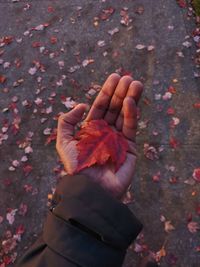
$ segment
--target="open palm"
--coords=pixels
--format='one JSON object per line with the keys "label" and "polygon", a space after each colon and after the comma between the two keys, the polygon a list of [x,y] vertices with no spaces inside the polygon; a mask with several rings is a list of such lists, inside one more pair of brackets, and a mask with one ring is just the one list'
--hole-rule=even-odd
{"label": "open palm", "polygon": [[[94,165],[79,172],[79,174],[85,174],[99,184],[106,190],[110,192],[116,198],[121,199],[126,192],[130,184],[135,171],[136,155],[136,146],[135,141],[137,125],[137,104],[141,96],[143,89],[142,83],[133,80],[130,76],[123,76],[122,78],[117,74],[114,73],[109,76],[103,86],[100,92],[96,98],[85,120],[86,121],[99,119],[103,119],[117,131],[121,131],[127,140],[129,145],[127,156],[125,161],[118,171],[115,174],[113,165],[110,163],[103,165]],[[56,146],[59,155],[68,174],[73,174],[77,166],[78,160],[77,162],[78,152],[76,146],[77,141],[73,139],[75,132],[75,127],[82,119],[83,115],[87,109],[87,104],[79,104],[71,111],[59,117],[58,126],[58,132]]]}

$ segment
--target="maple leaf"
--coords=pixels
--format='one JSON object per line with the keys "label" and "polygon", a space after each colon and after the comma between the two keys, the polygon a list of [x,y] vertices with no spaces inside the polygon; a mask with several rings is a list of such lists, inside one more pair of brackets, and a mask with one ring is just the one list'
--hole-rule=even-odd
{"label": "maple leaf", "polygon": [[23,224],[20,224],[17,228],[15,232],[17,236],[18,235],[22,235],[25,231],[25,228]]}
{"label": "maple leaf", "polygon": [[57,42],[57,38],[55,36],[52,36],[51,38],[50,36],[50,40],[51,44],[56,44]]}
{"label": "maple leaf", "polygon": [[111,160],[115,167],[115,172],[117,171],[126,159],[126,152],[128,148],[128,143],[121,133],[115,131],[108,125],[106,121],[102,120],[92,120],[94,121],[87,122],[83,125],[80,131],[75,135],[75,140],[78,140],[77,147],[79,153],[78,156],[78,163],[75,173],[87,167],[89,167],[95,164],[99,164],[102,165]]}
{"label": "maple leaf", "polygon": [[186,8],[187,6],[187,4],[185,0],[177,0],[178,5],[182,8]]}
{"label": "maple leaf", "polygon": [[177,92],[175,88],[172,86],[171,86],[168,88],[168,92],[172,93],[170,94],[175,94]]}
{"label": "maple leaf", "polygon": [[13,38],[12,36],[5,36],[2,38],[0,38],[0,41],[1,47],[5,45],[9,45],[11,42],[12,44]]}
{"label": "maple leaf", "polygon": [[23,166],[23,171],[26,177],[27,176],[28,176],[33,169],[33,167],[29,164],[27,164]]}
{"label": "maple leaf", "polygon": [[51,142],[56,140],[57,136],[57,130],[55,127],[52,132],[51,134],[50,132],[50,134],[46,140],[45,145],[47,145],[51,143]]}
{"label": "maple leaf", "polygon": [[174,149],[176,149],[179,145],[179,141],[177,140],[173,137],[171,137],[169,141],[170,146]]}
{"label": "maple leaf", "polygon": [[33,49],[34,48],[37,48],[42,46],[41,42],[37,41],[34,41],[32,44]]}
{"label": "maple leaf", "polygon": [[0,75],[0,83],[2,84],[6,81],[6,77],[4,75]]}
{"label": "maple leaf", "polygon": [[194,103],[193,106],[194,108],[199,109],[200,109],[200,102],[196,102],[198,103]]}
{"label": "maple leaf", "polygon": [[173,107],[169,107],[167,110],[167,114],[170,115],[174,115],[175,113],[175,109]]}
{"label": "maple leaf", "polygon": [[194,177],[192,178],[198,182],[200,182],[200,168],[195,168],[197,169],[194,169],[192,177]]}

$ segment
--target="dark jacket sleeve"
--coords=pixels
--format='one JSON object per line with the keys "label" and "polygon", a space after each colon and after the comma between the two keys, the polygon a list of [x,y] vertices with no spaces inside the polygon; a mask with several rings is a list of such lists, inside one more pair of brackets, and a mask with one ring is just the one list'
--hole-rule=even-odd
{"label": "dark jacket sleeve", "polygon": [[51,208],[48,214],[44,227],[42,235],[37,241],[21,259],[18,263],[17,267],[73,267],[77,266],[86,267],[121,267],[128,247],[142,229],[142,225],[125,205],[116,200],[108,193],[99,186],[86,177],[81,175],[64,177],[58,186],[54,195]]}

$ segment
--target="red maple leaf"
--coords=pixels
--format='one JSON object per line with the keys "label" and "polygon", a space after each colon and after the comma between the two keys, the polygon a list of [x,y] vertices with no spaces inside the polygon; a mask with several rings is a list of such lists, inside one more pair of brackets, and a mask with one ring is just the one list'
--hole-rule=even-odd
{"label": "red maple leaf", "polygon": [[0,75],[0,83],[2,84],[6,81],[6,77],[4,75]]}
{"label": "red maple leaf", "polygon": [[173,94],[175,94],[177,92],[176,89],[172,86],[171,85],[168,89],[168,93],[169,92]]}
{"label": "red maple leaf", "polygon": [[199,109],[200,109],[200,102],[196,102],[198,103],[194,103],[193,106],[194,108]]}
{"label": "red maple leaf", "polygon": [[187,4],[185,0],[177,0],[178,5],[182,8],[186,8],[187,6]]}
{"label": "red maple leaf", "polygon": [[26,176],[27,176],[32,172],[33,168],[30,164],[27,164],[23,166],[23,171],[25,175]]}
{"label": "red maple leaf", "polygon": [[17,235],[21,235],[25,232],[25,228],[23,224],[20,224],[17,228],[15,232]]}
{"label": "red maple leaf", "polygon": [[115,168],[115,172],[117,171],[126,159],[126,152],[128,148],[128,141],[124,138],[122,134],[114,130],[108,125],[106,121],[102,120],[94,120],[84,124],[79,132],[76,134],[75,139],[78,140],[77,147],[79,153],[78,156],[78,165],[76,171],[77,172],[87,167],[89,167],[95,164],[103,165],[110,160],[114,164]]}
{"label": "red maple leaf", "polygon": [[170,115],[174,115],[175,113],[175,109],[173,107],[169,107],[167,110],[167,114]]}
{"label": "red maple leaf", "polygon": [[179,146],[179,141],[177,140],[173,137],[171,137],[169,141],[170,146],[175,149],[176,148]]}
{"label": "red maple leaf", "polygon": [[51,44],[56,44],[57,42],[57,38],[54,36],[53,35],[50,39]]}
{"label": "red maple leaf", "polygon": [[42,43],[38,41],[34,41],[32,44],[33,49],[34,48],[37,48],[42,46]]}
{"label": "red maple leaf", "polygon": [[49,5],[47,9],[48,13],[53,13],[55,11],[54,7],[50,6]]}
{"label": "red maple leaf", "polygon": [[56,140],[57,136],[57,130],[58,129],[54,128],[51,134],[50,134],[46,140],[45,145],[47,145],[51,143],[51,142]]}
{"label": "red maple leaf", "polygon": [[193,174],[193,178],[198,182],[200,182],[200,168],[196,168],[195,170],[194,168]]}
{"label": "red maple leaf", "polygon": [[13,38],[12,36],[5,36],[2,38],[0,38],[0,44],[2,44],[2,46],[7,45],[9,45],[11,42],[12,44]]}

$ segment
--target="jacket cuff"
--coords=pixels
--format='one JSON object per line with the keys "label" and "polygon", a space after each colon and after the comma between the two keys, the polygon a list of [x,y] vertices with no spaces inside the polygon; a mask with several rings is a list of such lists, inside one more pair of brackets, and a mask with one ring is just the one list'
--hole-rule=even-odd
{"label": "jacket cuff", "polygon": [[[52,212],[49,213],[44,231],[44,238],[48,245],[62,255],[69,258],[78,263],[85,262],[84,266],[93,266],[97,267],[108,266],[121,266],[125,253],[127,248],[136,237],[142,229],[142,225],[127,207],[122,203],[113,198],[110,194],[89,178],[81,175],[63,177],[57,188],[52,201]],[[90,261],[94,260],[94,262],[88,262],[88,258],[83,255],[89,255],[84,251],[84,244],[93,244],[85,249],[90,249],[92,254],[96,249],[98,254],[102,254],[102,259],[98,264],[91,256]],[[109,263],[109,258],[113,260]],[[104,256],[109,253],[108,257]],[[64,242],[59,241],[64,239]]]}

